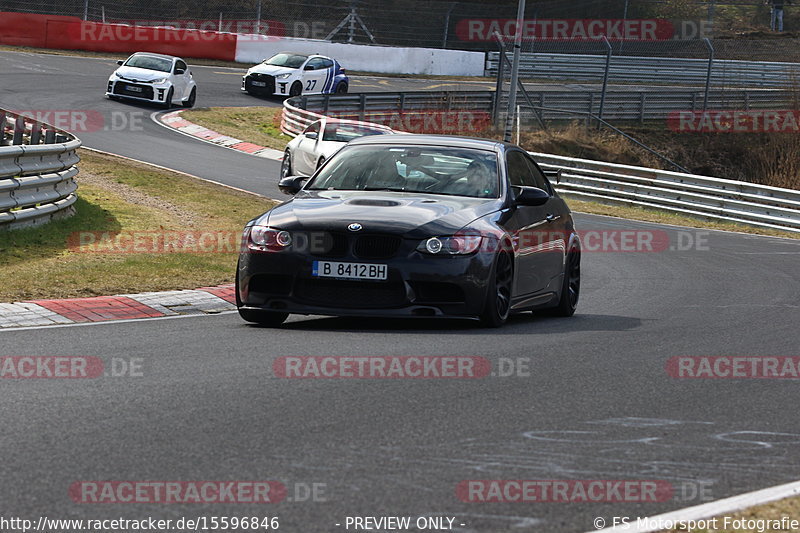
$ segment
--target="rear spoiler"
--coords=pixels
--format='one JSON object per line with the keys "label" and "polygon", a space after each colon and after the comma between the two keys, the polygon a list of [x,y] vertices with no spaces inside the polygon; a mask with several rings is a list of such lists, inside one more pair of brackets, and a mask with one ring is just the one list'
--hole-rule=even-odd
{"label": "rear spoiler", "polygon": [[543,170],[544,175],[551,181],[555,181],[558,185],[560,182],[562,171],[560,168],[555,170]]}

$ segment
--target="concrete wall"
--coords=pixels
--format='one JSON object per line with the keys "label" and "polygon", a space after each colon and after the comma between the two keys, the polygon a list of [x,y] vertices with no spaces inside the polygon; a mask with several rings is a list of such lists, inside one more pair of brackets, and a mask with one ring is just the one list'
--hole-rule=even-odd
{"label": "concrete wall", "polygon": [[244,63],[258,63],[278,52],[289,51],[304,53],[317,53],[330,56],[338,60],[345,69],[383,73],[470,76],[484,76],[485,53],[479,52],[418,48],[406,48],[338,43],[316,40],[265,37],[254,35],[240,35],[237,41],[236,52],[236,61]]}

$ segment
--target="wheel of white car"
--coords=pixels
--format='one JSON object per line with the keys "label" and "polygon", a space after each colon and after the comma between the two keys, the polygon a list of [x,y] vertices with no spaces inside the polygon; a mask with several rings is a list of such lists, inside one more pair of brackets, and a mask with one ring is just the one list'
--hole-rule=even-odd
{"label": "wheel of white car", "polygon": [[345,82],[340,82],[337,86],[335,90],[336,95],[337,94],[346,94],[348,91],[348,84]]}
{"label": "wheel of white car", "polygon": [[291,97],[300,96],[302,93],[302,86],[301,82],[297,81],[295,82],[294,82],[290,89],[289,96]]}
{"label": "wheel of white car", "polygon": [[182,104],[184,108],[191,108],[195,105],[196,99],[196,88],[192,88],[192,90],[188,99]]}
{"label": "wheel of white car", "polygon": [[164,106],[167,110],[168,109],[172,108],[172,99],[174,94],[174,90],[171,86],[168,92],[167,96],[164,102]]}
{"label": "wheel of white car", "polygon": [[280,174],[281,178],[284,178],[291,175],[292,168],[291,167],[291,157],[290,150],[286,149],[284,153],[283,160],[281,166]]}

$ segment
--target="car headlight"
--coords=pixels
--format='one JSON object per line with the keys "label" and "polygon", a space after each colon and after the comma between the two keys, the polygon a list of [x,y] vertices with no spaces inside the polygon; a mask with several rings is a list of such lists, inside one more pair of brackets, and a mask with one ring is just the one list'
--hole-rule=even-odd
{"label": "car headlight", "polygon": [[124,77],[117,72],[114,72],[114,76],[118,78],[122,78]]}
{"label": "car headlight", "polygon": [[152,81],[151,83],[155,85],[156,84],[161,84],[166,82],[167,80],[167,78],[160,78],[162,79],[157,79]]}
{"label": "car headlight", "polygon": [[292,243],[292,236],[290,232],[269,227],[256,225],[246,227],[243,234],[243,243],[247,249],[257,251],[280,251],[289,248]]}
{"label": "car headlight", "polygon": [[291,75],[291,73],[283,73],[285,74],[276,75],[275,78],[278,79],[286,79],[290,77]]}
{"label": "car headlight", "polygon": [[417,251],[428,254],[445,256],[448,255],[465,255],[473,253],[480,248],[483,238],[481,235],[456,235],[444,237],[435,237],[429,238],[421,242],[417,248]]}

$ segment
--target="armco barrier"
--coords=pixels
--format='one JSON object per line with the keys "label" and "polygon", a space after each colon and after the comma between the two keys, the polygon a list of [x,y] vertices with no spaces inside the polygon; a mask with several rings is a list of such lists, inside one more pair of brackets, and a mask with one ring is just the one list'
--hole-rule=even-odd
{"label": "armco barrier", "polygon": [[82,143],[73,135],[19,115],[0,109],[0,229],[9,229],[47,222],[54,218],[68,216],[74,212],[72,206],[76,201],[77,184],[74,179],[78,172],[76,165],[80,161],[76,151]]}
{"label": "armco barrier", "polygon": [[[297,107],[318,114],[330,113],[340,118],[349,118],[376,122],[369,117],[380,116],[382,112],[404,113],[416,110],[458,110],[485,113],[492,112],[495,95],[494,91],[466,91],[462,92],[419,92],[350,94],[345,96],[321,95],[303,96],[297,103]],[[638,90],[626,91],[608,91],[604,105],[603,118],[609,120],[642,121],[666,119],[674,111],[698,111],[703,109],[704,99],[703,91],[678,88],[668,92],[650,93]],[[708,110],[769,110],[794,108],[793,95],[783,90],[763,89],[710,90]],[[561,91],[528,89],[528,93],[535,106],[579,113],[598,114],[601,98],[601,90]],[[564,114],[553,111],[543,110],[543,119],[564,119]],[[500,109],[505,109],[507,99],[503,98],[500,103]],[[525,108],[526,101],[520,96],[517,102]]]}
{"label": "armco barrier", "polygon": [[[655,208],[709,219],[729,221],[760,227],[800,233],[800,191],[753,184],[739,181],[632,166],[537,153],[531,153],[544,169],[562,170],[560,182],[556,187],[560,192],[582,199],[635,206]],[[355,116],[362,110],[364,98],[360,97],[355,103],[352,96],[329,96],[318,100],[314,97],[298,97],[287,99],[284,103],[281,126],[285,133],[296,137],[307,125],[325,115],[324,110],[310,111],[301,107],[324,101],[328,110],[337,109],[337,116],[342,116],[347,106]],[[402,100],[405,107],[413,99],[407,96]],[[397,113],[401,109],[397,98]],[[453,97],[452,101],[457,102],[459,98]]]}
{"label": "armco barrier", "polygon": [[[670,58],[665,57],[613,56],[609,68],[609,78],[614,83],[633,83],[675,85],[702,87],[707,82],[709,59]],[[522,53],[520,61],[520,77],[535,79],[593,81],[599,83],[603,81],[606,63],[606,55],[540,53]],[[774,62],[731,60],[714,60],[710,80],[711,86],[733,85],[745,87],[794,87],[800,74],[800,64],[788,62]],[[489,52],[486,58],[485,76],[496,76],[500,52]]]}

